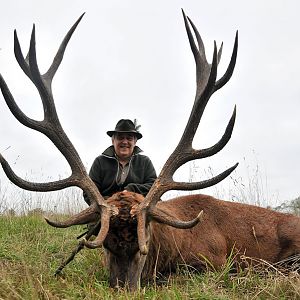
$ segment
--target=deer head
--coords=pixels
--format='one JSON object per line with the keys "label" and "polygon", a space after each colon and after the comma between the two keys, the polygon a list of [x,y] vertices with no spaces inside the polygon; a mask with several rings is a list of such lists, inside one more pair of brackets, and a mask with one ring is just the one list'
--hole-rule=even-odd
{"label": "deer head", "polygon": [[[205,149],[193,149],[192,143],[205,108],[212,94],[228,82],[233,72],[237,55],[238,39],[236,35],[232,56],[227,70],[223,76],[217,80],[217,68],[221,57],[222,45],[218,51],[215,43],[212,63],[207,63],[203,42],[194,24],[183,12],[184,21],[189,41],[196,62],[196,94],[193,107],[184,132],[177,146],[164,165],[158,177],[145,199],[140,199],[130,206],[129,216],[135,220],[137,238],[133,250],[137,264],[131,266],[131,280],[136,282],[140,277],[149,249],[149,241],[151,237],[150,226],[152,221],[183,229],[192,228],[201,221],[202,211],[194,219],[187,221],[177,220],[170,211],[165,211],[157,207],[157,203],[163,194],[169,190],[192,190],[205,188],[216,184],[224,179],[236,168],[237,164],[214,177],[200,182],[177,182],[173,180],[174,173],[180,166],[189,161],[212,156],[221,150],[227,143],[231,136],[235,120],[236,111],[235,107],[224,134],[215,145]],[[89,241],[92,231],[80,242],[78,251],[85,246],[89,248],[97,248],[106,243],[108,250],[109,246],[107,238],[110,224],[113,218],[122,217],[121,208],[113,198],[105,201],[92,181],[89,177],[77,152],[65,133],[60,123],[56,111],[51,86],[52,80],[62,60],[65,49],[72,35],[81,19],[83,14],[72,27],[64,38],[48,71],[41,75],[37,64],[35,46],[35,28],[33,27],[29,51],[25,59],[22,53],[17,36],[15,31],[15,45],[14,49],[16,58],[21,68],[34,84],[38,90],[43,104],[44,112],[44,119],[40,121],[30,119],[20,110],[1,75],[0,76],[0,86],[7,105],[15,117],[24,125],[45,134],[54,144],[64,156],[70,165],[72,172],[69,178],[47,183],[35,183],[26,181],[16,175],[0,153],[0,161],[8,178],[19,187],[27,190],[44,192],[57,190],[72,186],[76,186],[82,189],[92,201],[92,205],[78,214],[63,222],[51,221],[46,219],[49,224],[56,227],[68,227],[73,225],[97,222],[101,225],[100,230],[95,240]],[[192,31],[196,38],[196,42],[193,36]]]}

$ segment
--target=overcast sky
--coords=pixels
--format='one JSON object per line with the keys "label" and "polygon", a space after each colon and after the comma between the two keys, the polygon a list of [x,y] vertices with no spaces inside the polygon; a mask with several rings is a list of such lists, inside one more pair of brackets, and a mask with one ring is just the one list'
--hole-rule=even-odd
{"label": "overcast sky", "polygon": [[[197,26],[205,44],[207,56],[211,61],[214,39],[219,46],[223,40],[224,46],[219,71],[220,78],[230,60],[236,30],[240,31],[237,63],[232,79],[210,99],[194,143],[195,148],[211,146],[222,136],[235,104],[237,105],[237,118],[232,137],[226,148],[212,158],[199,161],[194,166],[193,179],[206,178],[210,171],[215,174],[236,163],[241,162],[232,178],[226,179],[221,187],[231,189],[230,182],[245,185],[262,185],[262,204],[284,201],[299,197],[300,159],[300,117],[300,38],[299,1],[260,0],[244,1],[223,0],[211,1],[190,0],[114,1],[59,1],[9,0],[1,4],[0,31],[0,71],[19,105],[30,118],[42,119],[42,106],[37,91],[18,66],[13,53],[13,30],[17,29],[23,51],[27,53],[32,25],[36,24],[37,54],[39,66],[42,72],[47,70],[60,43],[67,31],[82,13],[86,13],[68,45],[63,61],[54,79],[53,90],[58,112],[62,125],[77,149],[88,170],[95,159],[111,142],[105,131],[113,129],[120,118],[137,118],[144,138],[137,143],[152,160],[158,172],[179,141],[192,107],[195,91],[195,64],[186,35],[181,12],[181,7]],[[47,138],[38,133],[23,126],[12,116],[1,94],[0,99],[0,151],[11,164],[18,175],[40,181],[62,177],[69,173],[69,168],[64,159]],[[187,167],[176,176],[188,181],[191,167]],[[4,172],[0,170],[0,178],[2,185],[6,184]],[[212,191],[203,189],[204,194]]]}

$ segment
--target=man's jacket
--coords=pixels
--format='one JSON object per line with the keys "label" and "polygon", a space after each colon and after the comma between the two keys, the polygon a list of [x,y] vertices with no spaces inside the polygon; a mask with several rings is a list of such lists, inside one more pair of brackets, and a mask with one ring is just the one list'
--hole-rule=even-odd
{"label": "man's jacket", "polygon": [[[103,197],[108,197],[119,191],[126,190],[141,194],[145,196],[150,189],[157,176],[153,165],[149,157],[139,154],[143,151],[139,147],[135,146],[132,157],[129,162],[129,168],[128,175],[123,184],[117,184],[118,175],[121,170],[117,159],[115,156],[114,147],[111,146],[95,159],[90,170],[89,175],[93,181],[94,181]],[[85,195],[85,201],[90,204],[89,200]]]}

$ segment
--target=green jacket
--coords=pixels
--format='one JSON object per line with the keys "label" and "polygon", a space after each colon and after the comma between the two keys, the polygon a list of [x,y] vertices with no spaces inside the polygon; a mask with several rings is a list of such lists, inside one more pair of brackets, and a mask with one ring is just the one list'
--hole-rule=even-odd
{"label": "green jacket", "polygon": [[[103,197],[108,197],[119,191],[126,190],[141,194],[145,196],[149,191],[157,176],[153,165],[149,157],[139,154],[143,151],[139,147],[135,146],[132,156],[129,163],[129,170],[127,178],[122,185],[118,185],[117,182],[118,172],[120,171],[119,162],[115,156],[114,147],[111,146],[95,159],[90,170],[89,175],[93,181],[94,181]],[[90,204],[89,200],[85,195],[85,201]]]}

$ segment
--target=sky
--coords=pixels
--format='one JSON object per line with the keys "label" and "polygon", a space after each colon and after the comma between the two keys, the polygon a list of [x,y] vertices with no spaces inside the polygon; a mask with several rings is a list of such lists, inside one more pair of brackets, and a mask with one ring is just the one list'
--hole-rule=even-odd
{"label": "sky", "polygon": [[[85,14],[69,43],[62,63],[53,81],[53,93],[59,117],[64,129],[78,151],[85,166],[89,169],[95,157],[112,143],[105,131],[114,129],[116,122],[122,118],[137,119],[144,137],[137,143],[151,159],[158,173],[178,142],[187,122],[195,94],[195,64],[185,31],[181,9],[193,20],[203,39],[208,60],[212,60],[213,42],[224,43],[222,58],[218,70],[218,77],[222,76],[230,60],[236,29],[239,33],[239,44],[237,62],[232,78],[225,86],[211,97],[194,140],[194,148],[205,148],[214,144],[222,136],[235,104],[237,108],[237,119],[231,140],[223,150],[211,158],[199,160],[181,168],[174,179],[187,180],[205,179],[239,162],[239,166],[231,177],[214,187],[199,192],[213,194],[225,199],[239,201],[241,195],[246,202],[264,205],[274,205],[299,197],[300,160],[298,156],[300,151],[299,129],[300,125],[300,40],[299,1],[259,0],[245,1],[223,0],[209,1],[192,0],[138,1],[117,0],[103,1],[64,1],[10,0],[2,4],[0,22],[0,71],[20,107],[29,117],[41,120],[43,116],[40,98],[35,88],[19,67],[13,55],[13,29],[17,30],[23,52],[28,50],[32,23],[36,26],[37,59],[41,73],[47,70],[65,34],[81,14]],[[0,94],[0,151],[19,176],[36,181],[46,181],[66,177],[70,172],[67,162],[49,140],[41,134],[25,127],[14,118]],[[2,188],[8,184],[5,175],[0,169],[0,181]]]}

